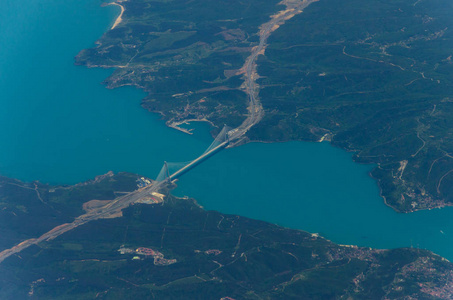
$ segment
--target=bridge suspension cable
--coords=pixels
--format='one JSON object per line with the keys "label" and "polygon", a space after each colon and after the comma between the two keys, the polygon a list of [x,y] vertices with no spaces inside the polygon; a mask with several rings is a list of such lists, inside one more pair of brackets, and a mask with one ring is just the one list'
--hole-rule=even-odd
{"label": "bridge suspension cable", "polygon": [[205,159],[210,156],[210,152],[214,150],[223,144],[227,145],[229,142],[229,132],[231,128],[225,125],[224,127],[216,137],[209,147],[197,158],[193,160],[184,162],[165,162],[156,179],[157,182],[161,182],[172,179],[172,175],[175,174],[181,175],[201,161],[200,158]]}
{"label": "bridge suspension cable", "polygon": [[207,148],[203,154],[204,154],[219,146],[221,144],[230,140],[229,139],[228,133],[232,128],[226,125],[225,125],[218,135],[216,137],[209,147]]}
{"label": "bridge suspension cable", "polygon": [[183,168],[192,162],[193,161],[187,161],[183,162],[164,162],[164,164],[155,180],[158,182],[161,182],[169,179],[171,174],[182,168]]}

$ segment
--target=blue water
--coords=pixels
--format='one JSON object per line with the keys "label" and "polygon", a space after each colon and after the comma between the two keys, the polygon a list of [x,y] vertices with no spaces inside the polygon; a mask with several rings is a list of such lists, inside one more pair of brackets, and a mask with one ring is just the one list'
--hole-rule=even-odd
{"label": "blue water", "polygon": [[119,11],[118,7],[110,6],[102,8],[97,0],[7,0],[6,8],[0,11],[0,174],[25,180],[38,180],[49,183],[76,183],[110,171],[126,171],[144,174],[154,177],[159,172],[164,160],[187,160],[199,153],[210,143],[210,137],[206,131],[193,137],[166,127],[157,114],[151,114],[140,107],[140,101],[146,94],[131,87],[109,90],[100,84],[113,70],[93,69],[73,65],[74,57],[82,49],[94,46],[94,42],[111,26]]}
{"label": "blue water", "polygon": [[[100,7],[100,0],[6,0],[0,15],[0,174],[25,180],[36,180],[56,184],[70,184],[85,180],[108,171],[127,171],[155,177],[164,161],[184,161],[195,157],[205,149],[211,141],[206,124],[195,124],[196,134],[192,136],[167,128],[157,115],[146,112],[139,105],[144,93],[131,87],[109,90],[100,84],[112,71],[73,66],[73,58],[81,49],[94,46],[94,42],[111,26],[119,11],[117,7]],[[316,232],[338,243],[384,248],[409,246],[426,248],[453,260],[453,208],[399,215],[383,204],[374,180],[367,175],[371,167],[352,163],[351,155],[324,143],[319,144],[292,142],[293,143],[262,144],[254,143],[221,152],[182,177],[174,194],[194,196],[205,208],[242,215],[312,232]]]}
{"label": "blue water", "polygon": [[374,180],[368,176],[371,166],[360,165],[352,162],[352,155],[325,143],[311,143],[291,142],[287,143],[264,144],[254,143],[221,152],[193,170],[187,175],[181,178],[178,189],[174,193],[180,196],[187,195],[195,198],[204,208],[269,221],[286,227],[295,228],[318,233],[337,243],[382,248],[409,247],[411,246],[429,249],[447,258],[453,258],[453,208],[438,209],[407,214],[400,214],[385,205]]}

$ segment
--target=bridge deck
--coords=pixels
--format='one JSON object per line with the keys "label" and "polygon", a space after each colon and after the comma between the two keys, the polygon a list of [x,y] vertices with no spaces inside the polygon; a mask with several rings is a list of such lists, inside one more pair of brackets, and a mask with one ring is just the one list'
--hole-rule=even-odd
{"label": "bridge deck", "polygon": [[169,176],[170,181],[172,181],[178,178],[191,169],[203,161],[216,153],[226,147],[229,143],[229,141],[225,141],[209,151],[200,156],[185,166]]}

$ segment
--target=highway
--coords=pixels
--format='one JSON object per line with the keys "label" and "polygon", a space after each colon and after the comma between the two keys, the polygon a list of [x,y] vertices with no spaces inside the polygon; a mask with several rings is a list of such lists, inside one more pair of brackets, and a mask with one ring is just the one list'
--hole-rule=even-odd
{"label": "highway", "polygon": [[53,239],[64,233],[89,222],[95,220],[108,217],[114,215],[119,214],[121,210],[127,207],[131,204],[139,200],[149,196],[152,192],[156,192],[162,189],[162,186],[168,184],[164,182],[154,182],[154,184],[149,185],[117,198],[106,205],[96,209],[94,209],[87,213],[76,218],[73,222],[60,225],[37,238],[25,240],[12,248],[0,252],[0,263],[5,259],[13,254],[18,253],[24,249],[34,244],[44,241]]}
{"label": "highway", "polygon": [[237,129],[230,131],[235,133],[230,134],[229,137],[230,141],[241,140],[245,135],[248,130],[261,121],[261,120],[264,115],[264,110],[258,97],[259,87],[256,81],[259,77],[257,70],[256,62],[259,55],[264,54],[264,51],[267,45],[266,43],[268,38],[272,32],[279,28],[285,21],[302,12],[302,10],[317,0],[305,0],[301,1],[283,1],[282,3],[287,5],[287,9],[280,12],[272,16],[270,21],[261,25],[259,35],[260,37],[259,44],[252,49],[251,55],[247,58],[243,69],[245,69],[245,91],[248,96],[248,107],[249,115]]}
{"label": "highway", "polygon": [[[201,155],[187,165],[170,175],[170,181],[173,181],[206,159],[228,146],[243,139],[247,131],[259,122],[264,115],[264,110],[258,97],[259,87],[256,82],[258,75],[256,71],[256,61],[258,56],[264,53],[266,42],[271,33],[287,20],[299,13],[310,4],[319,0],[302,0],[304,1],[290,2],[288,1],[286,9],[272,16],[270,21],[264,24],[260,28],[260,39],[259,44],[252,49],[251,55],[247,58],[243,68],[245,71],[245,91],[248,95],[248,107],[249,115],[239,127],[228,132],[228,139],[209,151]],[[66,232],[91,221],[112,216],[119,215],[122,209],[139,200],[150,196],[151,192],[158,192],[167,187],[169,182],[164,180],[160,182],[156,182],[115,199],[111,202],[103,206],[78,217],[71,223],[67,223],[56,227],[50,231],[37,238],[29,239],[11,248],[0,252],[0,263],[8,257],[34,244],[44,241],[53,239]]]}

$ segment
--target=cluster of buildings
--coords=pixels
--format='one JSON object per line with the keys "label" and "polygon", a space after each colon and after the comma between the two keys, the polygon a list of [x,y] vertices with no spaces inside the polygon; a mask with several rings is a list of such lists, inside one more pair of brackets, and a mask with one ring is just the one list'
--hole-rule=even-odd
{"label": "cluster of buildings", "polygon": [[150,180],[145,178],[146,177],[142,177],[138,179],[137,180],[137,184],[138,188],[141,188],[147,186],[151,184],[151,181]]}
{"label": "cluster of buildings", "polygon": [[214,254],[216,256],[222,253],[223,252],[217,249],[208,249],[210,250],[206,250],[205,253],[206,254],[211,255],[209,254]]}
{"label": "cluster of buildings", "polygon": [[216,256],[222,253],[222,251],[217,249],[209,249],[205,251],[195,250],[193,251],[196,253],[203,253],[209,255],[213,254],[214,255]]}
{"label": "cluster of buildings", "polygon": [[140,247],[136,249],[136,253],[140,255],[151,256],[158,256],[163,257],[163,254],[150,248]]}
{"label": "cluster of buildings", "polygon": [[120,254],[135,254],[135,256],[133,256],[132,260],[139,260],[143,259],[139,256],[152,257],[154,258],[154,264],[157,265],[168,265],[176,263],[178,261],[175,259],[165,259],[163,254],[160,252],[156,250],[154,250],[150,248],[140,247],[136,249],[126,248],[122,245],[119,250]]}

